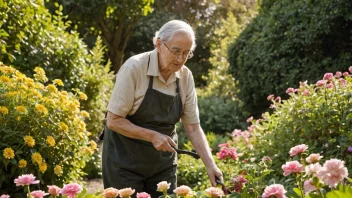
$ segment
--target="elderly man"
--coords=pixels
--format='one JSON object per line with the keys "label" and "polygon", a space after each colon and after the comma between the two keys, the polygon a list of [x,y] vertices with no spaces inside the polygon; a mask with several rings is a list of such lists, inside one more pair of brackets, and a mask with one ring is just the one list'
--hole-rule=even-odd
{"label": "elderly man", "polygon": [[118,189],[130,187],[139,192],[148,192],[153,198],[160,196],[161,192],[156,192],[157,184],[162,181],[166,181],[171,184],[168,194],[172,192],[176,187],[176,154],[173,147],[177,147],[177,134],[174,125],[181,119],[188,137],[207,168],[207,172],[212,185],[216,186],[215,177],[222,178],[222,173],[214,162],[203,131],[200,124],[194,80],[191,71],[184,65],[187,60],[192,57],[195,46],[195,34],[192,28],[187,23],[177,20],[172,20],[163,25],[156,34],[154,40],[155,49],[150,52],[143,53],[130,58],[125,62],[116,76],[116,83],[108,105],[107,124],[105,131],[103,154],[103,179],[105,188],[114,187]]}

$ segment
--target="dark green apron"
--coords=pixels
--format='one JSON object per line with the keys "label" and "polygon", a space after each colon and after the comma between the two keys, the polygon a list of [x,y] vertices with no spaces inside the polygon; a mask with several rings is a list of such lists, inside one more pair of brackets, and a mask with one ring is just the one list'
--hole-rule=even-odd
{"label": "dark green apron", "polygon": [[[136,191],[133,197],[139,192],[146,192],[150,194],[152,198],[162,195],[160,192],[156,192],[157,184],[162,181],[166,181],[171,184],[170,188],[168,192],[171,194],[176,187],[176,172],[177,160],[176,153],[162,152],[155,149],[152,143],[145,141],[126,137],[105,127],[104,143],[103,147],[102,162],[104,188],[113,187],[119,189],[130,187]],[[153,89],[153,76],[149,76],[149,85],[143,100],[140,106],[134,114],[126,117],[129,121],[138,126],[156,131],[169,136],[177,143],[177,136],[175,128],[175,124],[179,121],[182,113],[182,103],[180,95],[178,77],[176,80],[176,95],[173,96],[165,94]]]}

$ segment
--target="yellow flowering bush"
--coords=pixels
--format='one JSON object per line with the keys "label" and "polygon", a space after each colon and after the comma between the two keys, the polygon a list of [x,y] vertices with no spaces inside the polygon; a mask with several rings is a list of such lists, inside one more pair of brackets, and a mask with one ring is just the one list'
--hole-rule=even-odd
{"label": "yellow flowering bush", "polygon": [[74,92],[60,91],[60,87],[64,85],[61,80],[56,79],[49,83],[44,70],[38,67],[34,71],[34,78],[30,78],[13,68],[0,63],[0,176],[0,189],[16,189],[13,182],[18,175],[31,173],[37,175],[41,182],[40,185],[55,184],[62,184],[65,182],[78,179],[84,174],[82,170],[85,166],[85,162],[89,160],[97,148],[95,142],[89,140],[84,119],[89,118],[89,113],[85,111],[80,111],[80,100],[87,100],[87,95],[75,89]]}

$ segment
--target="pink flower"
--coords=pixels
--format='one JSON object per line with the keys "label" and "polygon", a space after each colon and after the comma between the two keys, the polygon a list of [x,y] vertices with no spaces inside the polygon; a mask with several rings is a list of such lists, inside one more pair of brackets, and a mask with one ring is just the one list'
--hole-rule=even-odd
{"label": "pink flower", "polygon": [[306,180],[304,183],[304,190],[306,194],[307,194],[317,189],[313,184],[312,181],[312,179],[308,179],[310,180]]}
{"label": "pink flower", "polygon": [[336,78],[340,78],[342,76],[342,72],[338,71],[339,72],[336,72],[335,76]]}
{"label": "pink flower", "polygon": [[305,89],[301,94],[305,96],[309,96],[310,94],[309,90],[307,90]]}
{"label": "pink flower", "polygon": [[274,99],[274,95],[272,94],[268,96],[267,99],[268,100],[270,101]]}
{"label": "pink flower", "polygon": [[104,198],[115,198],[117,197],[119,193],[118,189],[110,187],[110,188],[105,189],[103,193]]}
{"label": "pink flower", "polygon": [[272,163],[272,159],[270,157],[266,156],[264,156],[261,161],[262,161],[262,163],[266,164],[268,162],[270,165]]}
{"label": "pink flower", "polygon": [[60,194],[61,188],[57,187],[59,186],[54,185],[50,186],[48,184],[47,188],[48,186],[48,191],[51,195],[56,196]]}
{"label": "pink flower", "polygon": [[279,97],[276,97],[275,101],[280,103],[281,101],[281,97],[277,96]]}
{"label": "pink flower", "polygon": [[61,194],[64,195],[68,196],[70,198],[75,198],[75,195],[82,191],[82,187],[79,184],[75,183],[69,183],[71,184],[64,185],[64,186],[61,191]]}
{"label": "pink flower", "polygon": [[349,76],[349,73],[348,72],[344,72],[343,75],[344,77]]}
{"label": "pink flower", "polygon": [[269,108],[274,109],[278,108],[275,106],[277,105],[272,104],[271,104]]}
{"label": "pink flower", "polygon": [[207,188],[205,191],[207,195],[207,197],[220,197],[224,196],[224,192],[220,189],[215,187],[209,187],[211,188]]}
{"label": "pink flower", "polygon": [[324,80],[319,80],[316,84],[317,87],[321,87],[325,85],[326,81]]}
{"label": "pink flower", "polygon": [[324,157],[319,155],[321,154],[310,154],[306,159],[307,162],[311,164],[311,163],[315,163],[320,161],[321,157],[322,158]]}
{"label": "pink flower", "polygon": [[304,144],[300,144],[302,145],[298,145],[291,148],[289,152],[290,156],[295,156],[304,152],[308,149],[308,146]]}
{"label": "pink flower", "polygon": [[349,71],[352,75],[352,66],[349,67]]}
{"label": "pink flower", "polygon": [[162,192],[166,192],[170,187],[171,183],[167,183],[166,181],[163,181],[157,184],[157,191]]}
{"label": "pink flower", "polygon": [[279,198],[286,198],[285,194],[287,191],[285,190],[283,185],[279,184],[273,184],[271,185],[266,187],[263,194],[262,193],[262,198],[270,198],[274,197]]}
{"label": "pink flower", "polygon": [[141,193],[137,193],[137,198],[151,198],[150,194],[146,193],[147,192],[143,192]]}
{"label": "pink flower", "polygon": [[293,88],[289,88],[286,90],[286,94],[295,93],[295,89]]}
{"label": "pink flower", "polygon": [[218,145],[219,148],[223,148],[224,147],[228,148],[230,145],[228,142],[227,143],[223,143]]}
{"label": "pink flower", "polygon": [[340,86],[342,86],[342,87],[346,84],[346,80],[342,78],[339,79]]}
{"label": "pink flower", "polygon": [[348,171],[344,164],[345,164],[345,162],[338,159],[331,159],[326,161],[321,169],[317,172],[318,178],[320,178],[324,183],[329,185],[329,187],[336,187],[338,183],[342,182],[344,178],[346,178],[348,175]]}
{"label": "pink flower", "polygon": [[330,83],[326,84],[326,87],[329,88],[333,88],[334,86],[334,84],[333,83]]}
{"label": "pink flower", "polygon": [[333,73],[326,73],[323,78],[323,80],[331,81],[332,80],[334,76]]}
{"label": "pink flower", "polygon": [[243,175],[239,175],[238,177],[234,178],[232,178],[232,181],[234,186],[234,190],[238,193],[240,193],[243,187],[247,182],[247,179],[244,178]]}
{"label": "pink flower", "polygon": [[307,165],[305,168],[306,175],[310,176],[317,173],[317,172],[321,170],[321,165],[319,163],[315,163],[313,164]]}
{"label": "pink flower", "polygon": [[222,159],[231,158],[235,160],[239,159],[238,158],[238,156],[236,152],[236,148],[232,147],[233,148],[222,147],[220,151],[217,153],[215,154],[219,157],[218,158],[222,160]]}
{"label": "pink flower", "polygon": [[0,196],[0,198],[10,198],[10,196],[6,194],[4,194]]}
{"label": "pink flower", "polygon": [[248,123],[249,123],[253,120],[253,116],[249,117],[246,121]]}
{"label": "pink flower", "polygon": [[32,184],[38,184],[39,182],[39,180],[35,180],[35,176],[32,175],[34,174],[25,174],[21,176],[19,176],[16,180],[15,178],[14,183],[16,183],[16,186],[24,186]]}
{"label": "pink flower", "polygon": [[30,193],[33,198],[43,198],[43,196],[45,196],[49,194],[50,193],[45,193],[44,191],[38,190],[37,191],[33,191]]}
{"label": "pink flower", "polygon": [[297,161],[289,161],[291,162],[286,162],[286,164],[281,166],[284,171],[283,175],[286,176],[292,173],[299,173],[304,171],[304,166]]}
{"label": "pink flower", "polygon": [[184,185],[180,185],[182,186],[176,188],[173,192],[177,194],[179,196],[186,196],[190,194],[192,192],[190,187]]}
{"label": "pink flower", "polygon": [[230,134],[233,136],[237,136],[241,137],[242,135],[242,134],[241,130],[237,129],[236,129]]}
{"label": "pink flower", "polygon": [[125,189],[120,189],[119,191],[120,197],[125,198],[129,198],[135,191],[134,189],[128,188],[123,188]]}

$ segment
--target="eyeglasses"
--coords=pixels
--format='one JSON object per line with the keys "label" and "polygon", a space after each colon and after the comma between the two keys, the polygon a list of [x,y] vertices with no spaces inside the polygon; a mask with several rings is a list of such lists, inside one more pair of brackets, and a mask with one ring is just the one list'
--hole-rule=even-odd
{"label": "eyeglasses", "polygon": [[177,52],[174,50],[170,50],[168,46],[164,43],[163,43],[168,50],[176,57],[174,58],[178,58],[180,55],[182,58],[183,59],[191,59],[194,55],[193,56],[193,51],[189,51],[188,53],[181,53]]}

